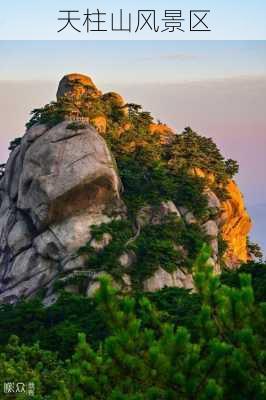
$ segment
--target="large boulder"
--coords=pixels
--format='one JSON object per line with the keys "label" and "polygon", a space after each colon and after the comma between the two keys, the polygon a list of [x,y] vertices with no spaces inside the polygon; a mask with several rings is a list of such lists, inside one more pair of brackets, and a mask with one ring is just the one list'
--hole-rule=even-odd
{"label": "large boulder", "polygon": [[111,200],[119,197],[119,188],[120,182],[116,173],[109,150],[101,136],[90,126],[74,131],[68,128],[69,122],[65,121],[46,132],[30,145],[24,157],[23,168],[21,172],[19,181],[17,206],[20,210],[27,211],[35,225],[41,228],[66,219],[74,214],[88,210],[99,211],[108,204],[112,204]]}
{"label": "large boulder", "polygon": [[67,75],[63,77],[59,84],[57,95],[57,100],[65,96],[74,98],[76,100],[81,99],[82,96],[96,97],[101,96],[101,92],[97,88],[90,77],[80,74],[76,73],[72,73]]}
{"label": "large boulder", "polygon": [[21,144],[11,153],[4,178],[1,180],[0,201],[0,301],[15,301],[19,298],[33,295],[40,289],[48,286],[60,272],[80,267],[80,262],[73,267],[73,258],[79,248],[90,239],[90,227],[122,216],[126,210],[120,198],[121,185],[113,159],[104,140],[92,126],[84,125],[78,130],[69,129],[69,121],[65,121],[49,129],[43,126],[36,125],[26,132]]}

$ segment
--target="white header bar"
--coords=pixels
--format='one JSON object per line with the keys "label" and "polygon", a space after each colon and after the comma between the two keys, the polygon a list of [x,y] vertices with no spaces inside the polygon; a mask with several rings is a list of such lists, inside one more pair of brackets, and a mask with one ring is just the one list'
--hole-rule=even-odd
{"label": "white header bar", "polygon": [[117,0],[113,1],[99,0],[11,0],[1,5],[0,12],[0,40],[266,40],[266,0],[167,0],[163,1],[155,0],[135,0]]}

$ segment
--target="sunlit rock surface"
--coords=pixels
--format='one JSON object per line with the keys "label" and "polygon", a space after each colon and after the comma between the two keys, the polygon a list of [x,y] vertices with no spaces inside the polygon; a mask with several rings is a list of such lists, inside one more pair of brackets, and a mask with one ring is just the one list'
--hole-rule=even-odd
{"label": "sunlit rock surface", "polygon": [[[57,100],[67,99],[73,106],[70,117],[52,127],[41,124],[36,124],[26,131],[19,146],[11,152],[4,176],[0,181],[0,302],[15,302],[19,299],[33,296],[41,289],[46,289],[46,296],[43,302],[48,305],[57,299],[52,286],[58,280],[66,280],[60,276],[66,274],[74,277],[80,270],[88,274],[87,296],[91,296],[99,286],[97,278],[103,274],[87,271],[84,257],[77,251],[91,239],[91,227],[116,219],[127,218],[127,210],[122,200],[123,190],[115,161],[105,141],[108,124],[108,116],[100,109],[99,114],[90,118],[86,116],[92,102],[101,101],[115,104],[124,116],[128,116],[128,106],[120,95],[114,92],[104,94],[96,87],[91,78],[80,74],[71,74],[64,77],[60,82],[57,94]],[[227,188],[229,199],[222,202],[211,189],[215,177],[195,167],[194,173],[202,177],[207,177],[209,184],[206,190],[208,206],[213,212],[201,225],[202,230],[208,235],[211,252],[209,263],[217,274],[221,272],[219,253],[219,239],[224,238],[228,246],[223,261],[229,269],[233,269],[249,259],[247,236],[251,227],[250,218],[245,208],[244,201],[239,189],[234,181],[229,182]],[[198,223],[194,214],[185,207],[177,207],[172,200],[160,203],[159,207],[145,206],[136,215],[136,234],[130,241],[136,240],[146,224],[160,225],[166,216],[171,215],[188,225]],[[152,291],[172,286],[193,289],[193,279],[190,271],[178,268],[171,274],[157,265],[153,276],[143,281],[143,290]],[[136,260],[136,254],[131,249],[121,254],[118,261],[123,269],[121,280],[124,284],[124,289],[130,290],[131,280],[128,270]],[[162,145],[170,146],[175,134],[168,126],[159,122],[148,125],[150,134],[157,136]],[[98,253],[112,241],[112,236],[105,233],[100,241],[93,239],[90,244]],[[139,146],[148,145],[142,138],[134,138],[125,145],[125,149],[129,155]],[[131,129],[130,121],[125,119],[121,124],[117,124],[117,137],[120,138]],[[66,290],[76,292],[76,286],[72,284]],[[79,116],[81,106],[85,117]],[[181,253],[186,254],[186,248],[180,248]]]}

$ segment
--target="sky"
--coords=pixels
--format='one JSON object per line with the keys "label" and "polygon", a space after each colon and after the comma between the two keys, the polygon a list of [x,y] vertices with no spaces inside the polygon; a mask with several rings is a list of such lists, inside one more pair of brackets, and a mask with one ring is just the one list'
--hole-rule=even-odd
{"label": "sky", "polygon": [[245,76],[256,76],[266,74],[266,42],[262,41],[145,41],[115,41],[111,42],[99,41],[77,41],[73,42],[67,41],[12,41],[0,41],[0,70],[0,80],[48,80],[57,81],[63,74],[73,70],[83,71],[94,76],[99,84],[118,83],[169,83],[195,80],[212,79]]}
{"label": "sky", "polygon": [[32,109],[43,105],[54,99],[58,83],[64,74],[78,72],[90,75],[102,91],[114,90],[120,93],[130,102],[141,104],[157,118],[167,123],[179,133],[186,126],[190,126],[199,133],[213,138],[226,157],[236,159],[240,165],[240,171],[237,180],[244,195],[247,206],[255,221],[253,236],[266,250],[266,201],[266,184],[265,180],[266,162],[265,154],[266,144],[266,116],[265,112],[266,82],[266,41],[204,41],[199,42],[165,41],[98,42],[20,41],[0,41],[0,161],[5,161],[8,155],[7,147],[10,140],[23,134],[25,124]]}

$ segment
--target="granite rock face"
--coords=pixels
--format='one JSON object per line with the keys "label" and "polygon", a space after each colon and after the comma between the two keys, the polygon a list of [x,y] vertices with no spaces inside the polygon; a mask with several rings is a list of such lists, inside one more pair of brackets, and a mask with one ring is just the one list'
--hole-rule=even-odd
{"label": "granite rock face", "polygon": [[222,236],[224,240],[226,240],[228,247],[225,257],[225,261],[232,269],[238,267],[240,262],[244,263],[251,259],[250,258],[247,243],[247,237],[251,229],[252,225],[251,219],[245,207],[244,200],[242,195],[236,183],[232,179],[227,186],[227,190],[229,195],[229,199],[221,204],[221,218],[220,223]]}
{"label": "granite rock face", "polygon": [[124,213],[124,207],[120,197],[120,182],[110,153],[104,140],[93,127],[88,125],[79,130],[74,131],[68,128],[69,122],[65,121],[50,129],[37,125],[27,131],[20,146],[12,153],[8,162],[5,175],[0,184],[0,301],[12,302],[24,296],[28,297],[54,280],[60,271],[69,269],[77,250],[86,243],[90,236],[90,226],[110,221],[113,217]]}
{"label": "granite rock face", "polygon": [[148,279],[144,282],[144,290],[149,292],[153,292],[157,290],[163,289],[165,287],[176,287],[183,288],[191,290],[194,287],[193,282],[193,278],[191,273],[185,273],[178,269],[174,272],[170,273],[159,267],[158,269],[152,277]]}
{"label": "granite rock face", "polygon": [[[224,262],[229,269],[233,269],[238,268],[241,263],[245,263],[251,259],[248,248],[247,239],[252,227],[252,221],[246,209],[243,196],[238,186],[235,181],[231,179],[228,182],[226,186],[226,191],[228,195],[228,199],[224,201],[220,201],[216,195],[209,189],[207,189],[206,193],[208,200],[208,204],[211,209],[218,211],[215,222],[216,222],[218,229],[218,235],[220,234],[221,238],[227,242],[227,249],[224,256]],[[206,178],[209,181],[210,185],[216,180],[213,174],[209,174],[198,168],[194,171],[196,175]]]}
{"label": "granite rock face", "polygon": [[[132,127],[128,117],[129,109],[120,95],[113,92],[102,94],[89,77],[78,74],[69,74],[60,81],[56,100],[65,100],[73,105],[70,117],[52,127],[41,124],[35,124],[27,130],[19,145],[11,153],[7,163],[4,176],[0,179],[0,303],[7,302],[12,303],[24,297],[28,298],[34,296],[41,288],[46,290],[45,304],[48,305],[57,299],[53,287],[55,282],[66,282],[68,278],[75,278],[79,272],[87,276],[86,295],[91,296],[99,286],[97,279],[103,272],[86,271],[85,259],[76,252],[89,241],[95,252],[99,252],[113,240],[112,236],[106,232],[99,241],[91,236],[91,226],[127,217],[127,211],[122,199],[122,188],[115,161],[104,140],[108,127],[108,115],[100,108],[100,113],[89,118],[77,115],[77,110],[87,113],[92,102],[114,104],[124,117],[123,122],[117,125],[117,134],[119,138]],[[139,210],[134,221],[136,230],[135,235],[128,243],[136,240],[145,226],[162,224],[166,217],[170,215],[181,220],[184,225],[199,224],[207,236],[211,249],[210,263],[216,273],[220,273],[219,242],[221,238],[227,241],[228,248],[223,259],[228,268],[237,268],[239,264],[249,259],[247,236],[251,227],[251,221],[245,209],[243,198],[235,182],[230,180],[227,187],[229,198],[222,202],[210,188],[206,188],[206,193],[210,215],[205,221],[200,223],[192,212],[185,207],[177,207],[172,200],[163,202],[158,206],[147,205]],[[170,274],[157,264],[154,275],[143,281],[143,290],[152,291],[171,286],[193,289],[192,273],[180,267]],[[129,249],[122,252],[118,262],[122,268],[121,278],[127,291],[131,288],[130,268],[136,261],[136,253]],[[161,145],[171,145],[175,134],[168,126],[160,123],[149,125],[149,134],[159,138]],[[73,292],[77,292],[77,286],[70,284],[65,289]],[[206,173],[199,169],[194,169],[197,175],[206,177]],[[133,149],[136,144],[134,138],[129,144]],[[213,182],[213,176],[208,176],[210,187]],[[178,248],[182,254],[187,254],[185,248]]]}

